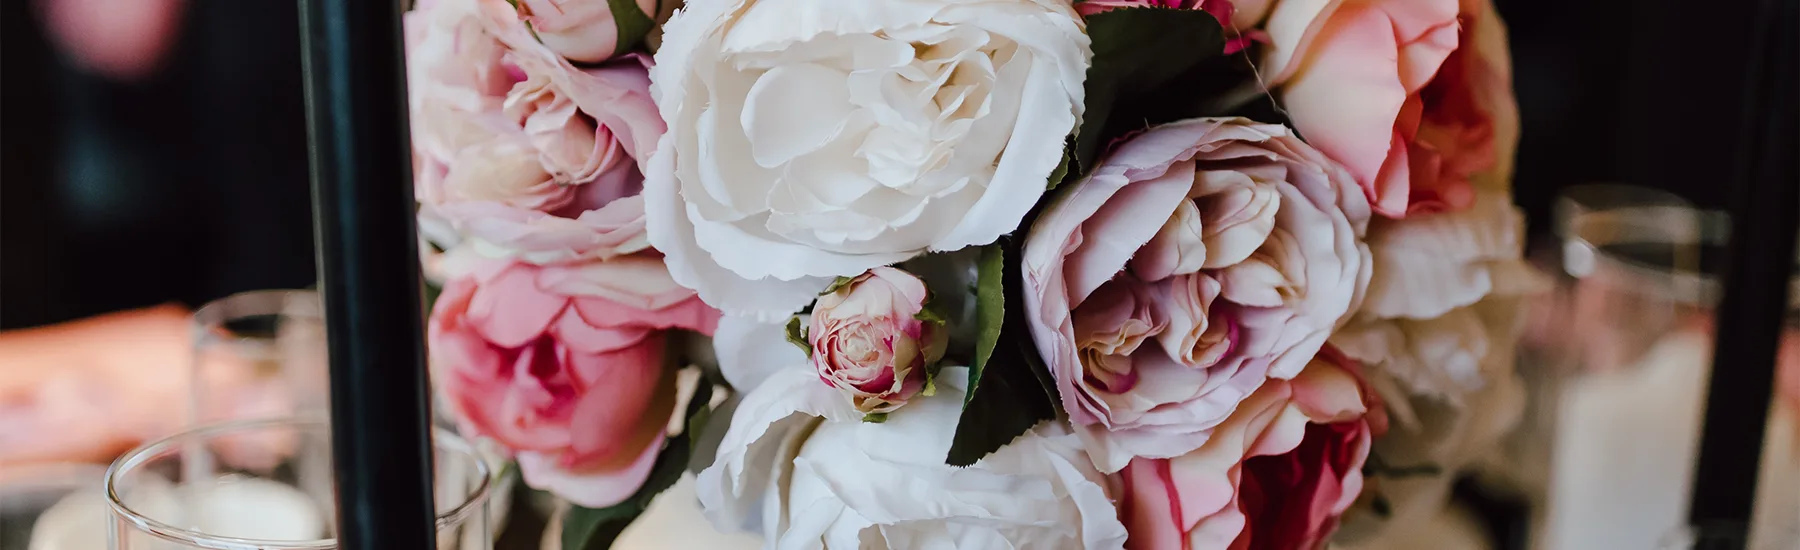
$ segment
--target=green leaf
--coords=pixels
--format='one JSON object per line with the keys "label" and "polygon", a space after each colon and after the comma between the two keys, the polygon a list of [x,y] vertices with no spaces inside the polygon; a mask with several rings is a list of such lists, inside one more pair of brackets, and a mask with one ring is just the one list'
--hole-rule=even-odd
{"label": "green leaf", "polygon": [[[1204,61],[1224,58],[1225,34],[1215,17],[1205,11],[1142,7],[1110,10],[1087,18],[1087,28],[1094,54],[1085,85],[1086,111],[1075,142],[1073,159],[1080,167],[1092,167],[1103,146],[1111,140],[1153,124],[1196,115],[1168,112],[1166,103],[1155,103],[1148,100],[1185,75],[1206,68]],[[1205,90],[1185,90],[1186,97],[1202,96]]]}
{"label": "green leaf", "polygon": [[[711,419],[712,408],[711,403],[714,386],[703,378],[698,384],[687,406],[684,430],[680,437],[687,439],[690,455],[693,445],[697,443],[697,436],[704,428]],[[687,461],[683,461],[684,467]]]}
{"label": "green leaf", "polygon": [[829,286],[819,293],[819,296],[822,296],[835,293],[846,286],[856,281],[856,277],[845,277],[839,276]]}
{"label": "green leaf", "polygon": [[924,322],[933,323],[941,326],[947,324],[948,320],[935,307],[931,307],[929,301],[919,312],[914,315],[914,318]]}
{"label": "green leaf", "polygon": [[864,415],[862,421],[866,423],[884,423],[888,420],[889,414],[887,413],[869,413]]}
{"label": "green leaf", "polygon": [[1074,144],[1073,143],[1074,137],[1072,134],[1066,144],[1060,161],[1048,178],[1046,190],[1053,190],[1057,188],[1069,174],[1071,167]]}
{"label": "green leaf", "polygon": [[609,548],[626,527],[646,510],[655,497],[676,483],[687,466],[691,456],[693,436],[700,431],[710,416],[710,404],[713,387],[710,383],[700,383],[686,408],[686,423],[682,433],[667,439],[644,485],[623,502],[602,509],[573,506],[565,517],[560,538],[563,550],[603,550]]}
{"label": "green leaf", "polygon": [[1021,277],[1017,263],[1007,261],[1008,256],[1017,258],[1019,239],[1008,237],[985,248],[978,264],[976,317],[979,329],[976,353],[970,369],[968,384],[969,391],[946,460],[947,464],[960,467],[969,466],[1018,437],[1040,422],[1056,417],[1056,395],[1050,375],[1037,358],[1026,327],[1022,307],[1006,307],[1007,302],[1022,304]]}
{"label": "green leaf", "polygon": [[790,343],[800,348],[807,356],[810,360],[812,353],[812,348],[809,341],[809,336],[806,332],[802,330],[800,317],[796,316],[792,316],[786,326],[786,340]]}
{"label": "green leaf", "polygon": [[1005,306],[1003,279],[1005,256],[1003,247],[997,243],[984,247],[977,265],[977,290],[976,321],[978,330],[975,355],[968,372],[967,393],[965,397],[965,406],[974,399],[987,365],[998,342],[1004,322]]}
{"label": "green leaf", "polygon": [[624,53],[638,45],[656,25],[650,14],[644,13],[638,6],[636,0],[607,0],[618,32],[615,53]]}

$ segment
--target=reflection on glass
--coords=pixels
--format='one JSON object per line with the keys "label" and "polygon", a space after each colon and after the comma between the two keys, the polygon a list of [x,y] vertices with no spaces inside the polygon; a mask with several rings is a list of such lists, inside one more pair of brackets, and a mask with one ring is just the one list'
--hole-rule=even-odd
{"label": "reflection on glass", "polygon": [[[111,514],[107,529],[111,550],[172,550],[195,548],[246,550],[320,550],[336,548],[333,525],[334,507],[329,480],[314,479],[332,472],[295,467],[307,457],[329,461],[330,441],[328,425],[320,420],[277,419],[238,422],[199,428],[141,447],[120,458],[106,474],[105,490]],[[474,447],[455,435],[439,429],[434,438],[439,544],[441,550],[484,550],[492,547],[487,510],[491,472]]]}
{"label": "reflection on glass", "polygon": [[265,290],[237,294],[205,304],[194,314],[195,381],[190,410],[198,423],[322,414],[327,408],[326,342],[319,298],[316,292],[295,290]]}

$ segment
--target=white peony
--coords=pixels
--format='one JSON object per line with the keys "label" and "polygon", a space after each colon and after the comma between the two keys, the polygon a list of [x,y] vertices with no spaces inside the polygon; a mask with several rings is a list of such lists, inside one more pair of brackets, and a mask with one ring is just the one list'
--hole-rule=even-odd
{"label": "white peony", "polygon": [[713,465],[699,475],[699,496],[709,518],[721,529],[761,531],[767,548],[882,549],[1012,548],[1017,549],[1121,548],[1127,535],[1105,490],[1105,481],[1083,453],[1075,436],[1062,423],[1045,423],[967,469],[943,464],[964,395],[965,368],[944,368],[935,395],[917,397],[882,423],[864,423],[862,413],[802,364],[773,374],[739,404]]}
{"label": "white peony", "polygon": [[1373,370],[1402,384],[1408,393],[1431,396],[1457,405],[1461,395],[1482,389],[1490,378],[1513,375],[1513,364],[1491,360],[1516,345],[1522,333],[1526,298],[1547,288],[1547,280],[1523,259],[1523,216],[1500,190],[1478,190],[1474,205],[1466,211],[1414,216],[1399,220],[1383,219],[1371,224],[1368,239],[1375,267],[1365,302],[1353,319],[1330,338],[1330,343]]}
{"label": "white peony", "polygon": [[1367,478],[1366,493],[1379,496],[1389,507],[1384,513],[1362,505],[1345,514],[1337,541],[1365,542],[1391,526],[1424,523],[1446,505],[1454,480],[1484,459],[1492,459],[1525,410],[1525,389],[1516,370],[1516,349],[1531,295],[1543,291],[1549,282],[1522,258],[1523,218],[1502,190],[1481,189],[1471,209],[1373,222],[1368,235],[1376,267],[1364,306],[1329,342],[1365,366],[1364,375],[1382,398],[1392,422],[1388,432],[1376,441],[1372,454],[1389,468],[1436,467],[1437,474],[1391,475],[1377,470]]}
{"label": "white peony", "polygon": [[669,22],[651,75],[653,96],[670,127],[651,162],[645,192],[651,244],[666,254],[675,279],[728,313],[774,320],[800,309],[832,280],[919,255],[989,243],[1014,229],[1045,190],[1047,177],[1060,162],[1065,136],[1078,125],[1083,109],[1083,83],[1091,54],[1079,17],[1065,0],[693,0]]}

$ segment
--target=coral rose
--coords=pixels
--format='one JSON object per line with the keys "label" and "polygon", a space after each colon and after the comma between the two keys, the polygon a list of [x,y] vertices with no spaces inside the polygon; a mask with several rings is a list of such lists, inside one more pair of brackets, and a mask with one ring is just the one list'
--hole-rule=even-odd
{"label": "coral rose", "polygon": [[1275,4],[1266,25],[1271,44],[1262,63],[1296,129],[1314,146],[1347,167],[1367,193],[1375,212],[1392,218],[1422,211],[1461,210],[1473,203],[1472,181],[1485,171],[1506,171],[1516,124],[1504,31],[1490,3],[1476,0],[1295,0]]}

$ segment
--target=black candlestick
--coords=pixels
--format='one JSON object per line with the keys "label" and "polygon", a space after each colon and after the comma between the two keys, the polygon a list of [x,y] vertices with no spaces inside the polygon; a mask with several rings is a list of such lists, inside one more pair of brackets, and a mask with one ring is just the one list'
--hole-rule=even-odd
{"label": "black candlestick", "polygon": [[1716,338],[1701,442],[1689,515],[1693,525],[1726,531],[1746,528],[1751,518],[1779,345],[1789,304],[1789,283],[1795,263],[1796,219],[1800,209],[1800,165],[1794,153],[1800,150],[1800,52],[1800,16],[1793,1],[1767,0],[1756,2],[1756,39],[1751,77],[1746,81],[1748,96],[1745,128],[1740,139],[1742,173],[1733,205],[1731,239],[1723,275],[1724,293],[1716,311]]}
{"label": "black candlestick", "polygon": [[432,550],[435,545],[429,402],[422,336],[420,273],[413,215],[401,26],[402,4],[394,0],[301,0],[303,53],[321,289],[330,348],[330,397],[337,506],[337,537],[344,550]]}

